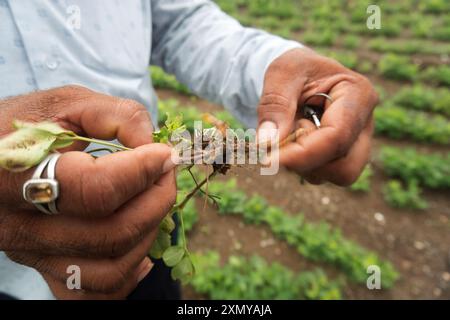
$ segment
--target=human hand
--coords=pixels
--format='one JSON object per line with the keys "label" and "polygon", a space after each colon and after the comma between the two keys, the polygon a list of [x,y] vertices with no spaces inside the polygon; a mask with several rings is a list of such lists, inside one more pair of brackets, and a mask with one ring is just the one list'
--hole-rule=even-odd
{"label": "human hand", "polygon": [[[71,86],[39,92],[0,101],[2,116],[0,123],[0,135],[7,133],[13,119],[37,122],[47,120],[56,122],[62,126],[77,133],[100,139],[117,139],[126,146],[135,149],[104,156],[96,159],[81,151],[86,146],[81,143],[75,144],[65,151],[57,163],[56,176],[60,185],[60,195],[57,202],[60,215],[48,216],[38,211],[23,199],[21,193],[22,185],[31,176],[33,169],[19,174],[0,169],[0,249],[16,262],[35,268],[43,275],[57,298],[125,298],[152,267],[150,260],[146,257],[155,238],[159,223],[175,202],[176,194],[174,166],[171,160],[171,148],[161,144],[151,144],[152,125],[149,116],[144,107],[133,101],[103,95],[84,88]],[[66,272],[69,265],[79,266],[81,271],[81,290],[69,290],[65,283],[70,274]]]}
{"label": "human hand", "polygon": [[373,111],[378,101],[378,97],[369,80],[363,76],[346,68],[334,60],[321,56],[307,48],[292,49],[274,60],[266,72],[263,91],[258,109],[259,137],[260,141],[273,139],[266,134],[278,129],[280,140],[284,139],[294,130],[300,128],[311,129],[315,127],[312,122],[302,117],[300,107],[308,99],[308,104],[317,104],[321,101],[319,97],[309,98],[318,93],[327,93],[334,101],[325,101],[325,111],[321,120],[321,128],[303,136],[298,137],[296,141],[283,146],[275,156],[279,156],[279,163],[286,166],[301,175],[308,181],[315,184],[327,181],[340,185],[349,185],[356,180],[369,160],[373,127]]}

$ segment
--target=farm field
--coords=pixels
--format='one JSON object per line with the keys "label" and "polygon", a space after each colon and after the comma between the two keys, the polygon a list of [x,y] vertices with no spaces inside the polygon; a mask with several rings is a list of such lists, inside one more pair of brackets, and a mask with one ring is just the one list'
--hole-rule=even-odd
{"label": "farm field", "polygon": [[[410,0],[378,1],[382,14],[380,30],[369,30],[366,26],[368,2],[358,1],[224,0],[217,4],[245,25],[260,28],[287,38],[297,40],[318,51],[367,76],[374,84],[382,99],[375,112],[376,130],[370,163],[358,181],[348,189],[328,184],[316,186],[301,182],[298,176],[284,169],[275,176],[261,176],[256,168],[242,167],[233,168],[227,175],[210,182],[208,191],[220,197],[217,207],[199,197],[183,211],[190,249],[194,256],[197,273],[193,281],[183,288],[183,298],[191,299],[450,299],[450,21],[450,2],[443,0],[414,1]],[[187,126],[204,112],[214,113],[233,127],[241,125],[221,108],[190,94],[188,89],[160,69],[151,67],[152,78],[160,99],[160,123],[164,122],[166,113],[173,114],[182,113]],[[377,265],[381,268],[382,290],[370,290],[366,287],[367,265]],[[182,172],[178,184],[181,193],[191,188],[193,182]]]}

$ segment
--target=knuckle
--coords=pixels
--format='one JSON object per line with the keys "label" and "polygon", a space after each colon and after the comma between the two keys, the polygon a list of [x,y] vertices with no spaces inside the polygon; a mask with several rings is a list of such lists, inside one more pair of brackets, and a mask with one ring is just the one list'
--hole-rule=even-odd
{"label": "knuckle", "polygon": [[111,180],[106,176],[97,176],[95,165],[91,168],[93,169],[85,170],[80,172],[81,177],[80,190],[80,202],[85,216],[94,216],[99,217],[106,216],[112,213],[116,205],[114,198],[115,187]]}
{"label": "knuckle", "polygon": [[122,256],[129,252],[142,237],[142,232],[140,227],[136,224],[132,222],[129,222],[119,227],[115,226],[113,227],[114,232],[107,232],[101,237],[97,241],[95,247],[99,255],[110,257],[117,257]]}
{"label": "knuckle", "polygon": [[373,90],[371,99],[372,99],[374,106],[377,106],[380,102],[380,96],[378,92],[374,90]]}
{"label": "knuckle", "polygon": [[340,128],[335,130],[335,134],[333,138],[332,144],[334,147],[334,154],[335,158],[337,158],[344,157],[348,152],[350,148],[350,143],[352,135],[351,131],[345,128]]}
{"label": "knuckle", "polygon": [[290,103],[288,98],[280,94],[276,93],[266,93],[261,97],[258,109],[258,112],[260,115],[263,114],[275,112],[277,113],[282,112],[288,112],[290,108]]}
{"label": "knuckle", "polygon": [[367,87],[370,87],[373,91],[373,88],[370,80],[365,76],[359,73],[355,73],[355,77],[358,82],[359,83]]}
{"label": "knuckle", "polygon": [[120,110],[127,113],[126,114],[129,120],[145,120],[149,119],[149,115],[147,110],[143,105],[136,101],[131,99],[121,98],[120,98],[118,102],[119,110]]}
{"label": "knuckle", "polygon": [[370,106],[371,104],[373,109],[374,108],[380,103],[380,98],[379,94],[374,88],[372,84],[370,84],[371,88],[369,95]]}
{"label": "knuckle", "polygon": [[358,73],[355,73],[355,82],[359,84],[363,90],[362,90],[368,98],[369,105],[373,106],[373,107],[377,105],[378,104],[380,100],[379,95],[375,89],[370,79],[363,75]]}

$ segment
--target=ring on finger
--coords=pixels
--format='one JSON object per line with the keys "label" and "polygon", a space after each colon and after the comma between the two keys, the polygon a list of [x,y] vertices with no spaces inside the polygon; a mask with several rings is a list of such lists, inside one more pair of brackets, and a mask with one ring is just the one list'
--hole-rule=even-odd
{"label": "ring on finger", "polygon": [[56,201],[59,196],[59,184],[55,176],[56,163],[61,155],[60,153],[52,153],[43,160],[38,166],[34,172],[32,178],[25,182],[23,186],[23,196],[26,201],[32,204],[40,211],[46,214],[51,215],[59,214],[56,205]]}

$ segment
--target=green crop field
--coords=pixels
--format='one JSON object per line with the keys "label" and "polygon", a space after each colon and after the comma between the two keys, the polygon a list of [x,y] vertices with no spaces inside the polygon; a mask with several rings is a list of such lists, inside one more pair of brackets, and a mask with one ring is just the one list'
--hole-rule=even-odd
{"label": "green crop field", "polygon": [[[208,185],[208,192],[216,197],[216,201],[199,197],[187,206],[183,213],[197,275],[183,290],[185,298],[254,299],[359,299],[450,298],[450,28],[450,0],[418,0],[376,1],[381,10],[381,29],[369,30],[366,25],[368,1],[237,0],[216,0],[218,5],[245,26],[259,28],[289,39],[296,40],[366,76],[373,82],[382,99],[375,111],[375,136],[370,164],[356,183],[347,189],[331,185],[315,186],[302,183],[296,175],[284,169],[274,177],[261,177],[256,171],[246,168],[233,168],[227,176],[213,181]],[[211,112],[234,128],[244,127],[228,113],[192,94],[187,87],[157,67],[151,67],[150,72],[159,95],[160,123],[165,122],[167,115],[182,114],[189,130],[204,111]],[[382,290],[369,290],[366,285],[369,265],[380,266],[382,281]],[[185,170],[177,177],[180,196],[196,186]],[[199,177],[206,174],[199,169],[193,173]]]}

